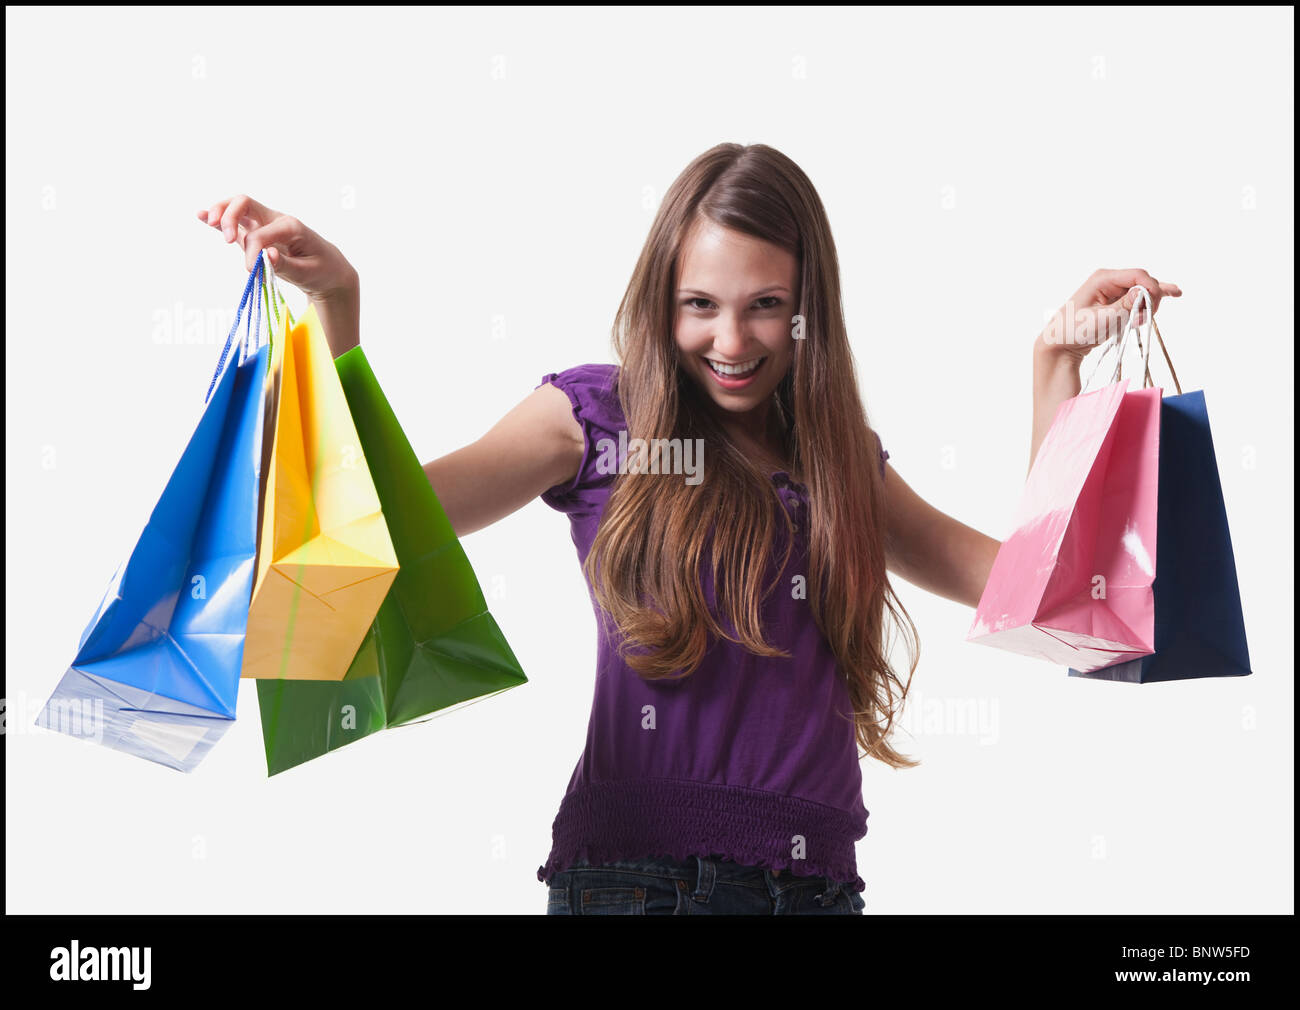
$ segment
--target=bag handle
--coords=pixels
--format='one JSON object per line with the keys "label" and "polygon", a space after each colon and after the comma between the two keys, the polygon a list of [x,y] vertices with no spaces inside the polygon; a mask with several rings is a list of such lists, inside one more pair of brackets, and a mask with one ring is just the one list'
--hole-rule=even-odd
{"label": "bag handle", "polygon": [[270,260],[268,251],[264,249],[260,255],[264,268],[264,281],[262,285],[262,293],[268,307],[267,322],[271,335],[267,343],[272,345],[280,323],[280,309],[282,308],[291,326],[295,324],[295,319],[276,282],[276,274]]}
{"label": "bag handle", "polygon": [[[1181,396],[1182,390],[1169,354],[1157,327],[1149,291],[1143,285],[1137,285],[1138,296],[1120,337],[1113,341],[1108,340],[1105,349],[1097,360],[1082,388],[1086,389],[1103,360],[1112,348],[1119,348],[1111,383],[1118,382],[1122,377],[1123,358],[1129,332],[1135,333],[1139,352],[1143,357],[1144,389],[1154,385],[1149,367],[1149,357],[1152,343],[1151,336],[1158,342],[1177,391]],[[1138,309],[1144,302],[1147,311],[1150,331],[1144,348],[1140,325],[1137,321]]]}
{"label": "bag handle", "polygon": [[[246,331],[239,345],[240,361],[246,358],[250,337],[254,340],[253,354],[260,346],[261,301],[254,295],[255,284],[264,277],[263,263],[260,257],[257,265],[250,273],[237,310],[236,318],[221,354],[204,403],[209,401],[218,378],[223,371],[245,308],[250,309]],[[257,325],[253,326],[253,310],[257,312]]]}
{"label": "bag handle", "polygon": [[[1151,328],[1159,344],[1164,358],[1168,367],[1177,392],[1181,396],[1182,390],[1171,360],[1155,321],[1154,313],[1151,318]],[[1144,388],[1153,385],[1148,367],[1146,372]]]}

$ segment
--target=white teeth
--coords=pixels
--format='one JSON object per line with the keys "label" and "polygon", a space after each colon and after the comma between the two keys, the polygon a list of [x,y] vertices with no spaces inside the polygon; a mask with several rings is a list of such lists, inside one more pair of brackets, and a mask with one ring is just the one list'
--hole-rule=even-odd
{"label": "white teeth", "polygon": [[748,362],[737,364],[724,364],[706,358],[709,365],[716,373],[727,376],[740,376],[753,371],[765,359],[757,358]]}

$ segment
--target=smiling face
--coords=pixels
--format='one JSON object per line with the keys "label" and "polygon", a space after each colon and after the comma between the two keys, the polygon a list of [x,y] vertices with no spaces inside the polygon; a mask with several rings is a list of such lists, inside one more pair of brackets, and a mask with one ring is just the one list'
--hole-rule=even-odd
{"label": "smiling face", "polygon": [[718,407],[734,416],[752,412],[761,421],[774,391],[791,366],[794,350],[792,320],[798,300],[798,261],[791,253],[767,242],[702,219],[695,222],[683,242],[677,289],[674,333],[680,364]]}

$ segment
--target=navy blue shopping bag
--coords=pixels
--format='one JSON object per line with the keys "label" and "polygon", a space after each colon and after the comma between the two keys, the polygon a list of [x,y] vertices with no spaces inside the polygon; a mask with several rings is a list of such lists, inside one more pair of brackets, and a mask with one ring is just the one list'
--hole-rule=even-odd
{"label": "navy blue shopping bag", "polygon": [[1086,673],[1070,668],[1070,676],[1137,683],[1244,675],[1251,673],[1233,550],[1203,391],[1198,391],[1162,398],[1157,519],[1156,577],[1154,583],[1154,654]]}

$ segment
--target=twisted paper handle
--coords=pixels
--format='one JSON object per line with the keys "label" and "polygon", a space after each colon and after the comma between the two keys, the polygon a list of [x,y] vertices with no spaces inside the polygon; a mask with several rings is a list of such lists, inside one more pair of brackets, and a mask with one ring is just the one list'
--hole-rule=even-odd
{"label": "twisted paper handle", "polygon": [[[1130,330],[1135,334],[1139,351],[1143,356],[1144,389],[1154,385],[1149,367],[1149,358],[1153,333],[1167,364],[1177,392],[1181,394],[1182,390],[1169,354],[1157,327],[1149,291],[1143,285],[1137,285],[1138,297],[1120,336],[1114,340],[1108,340],[1105,349],[1097,359],[1082,388],[1086,390],[1105,356],[1114,348],[1119,348],[1114,371],[1111,378],[1112,383],[1120,381],[1122,374],[1123,355]],[[1138,308],[1145,302],[1151,332],[1144,347],[1139,324],[1137,322]]]}

